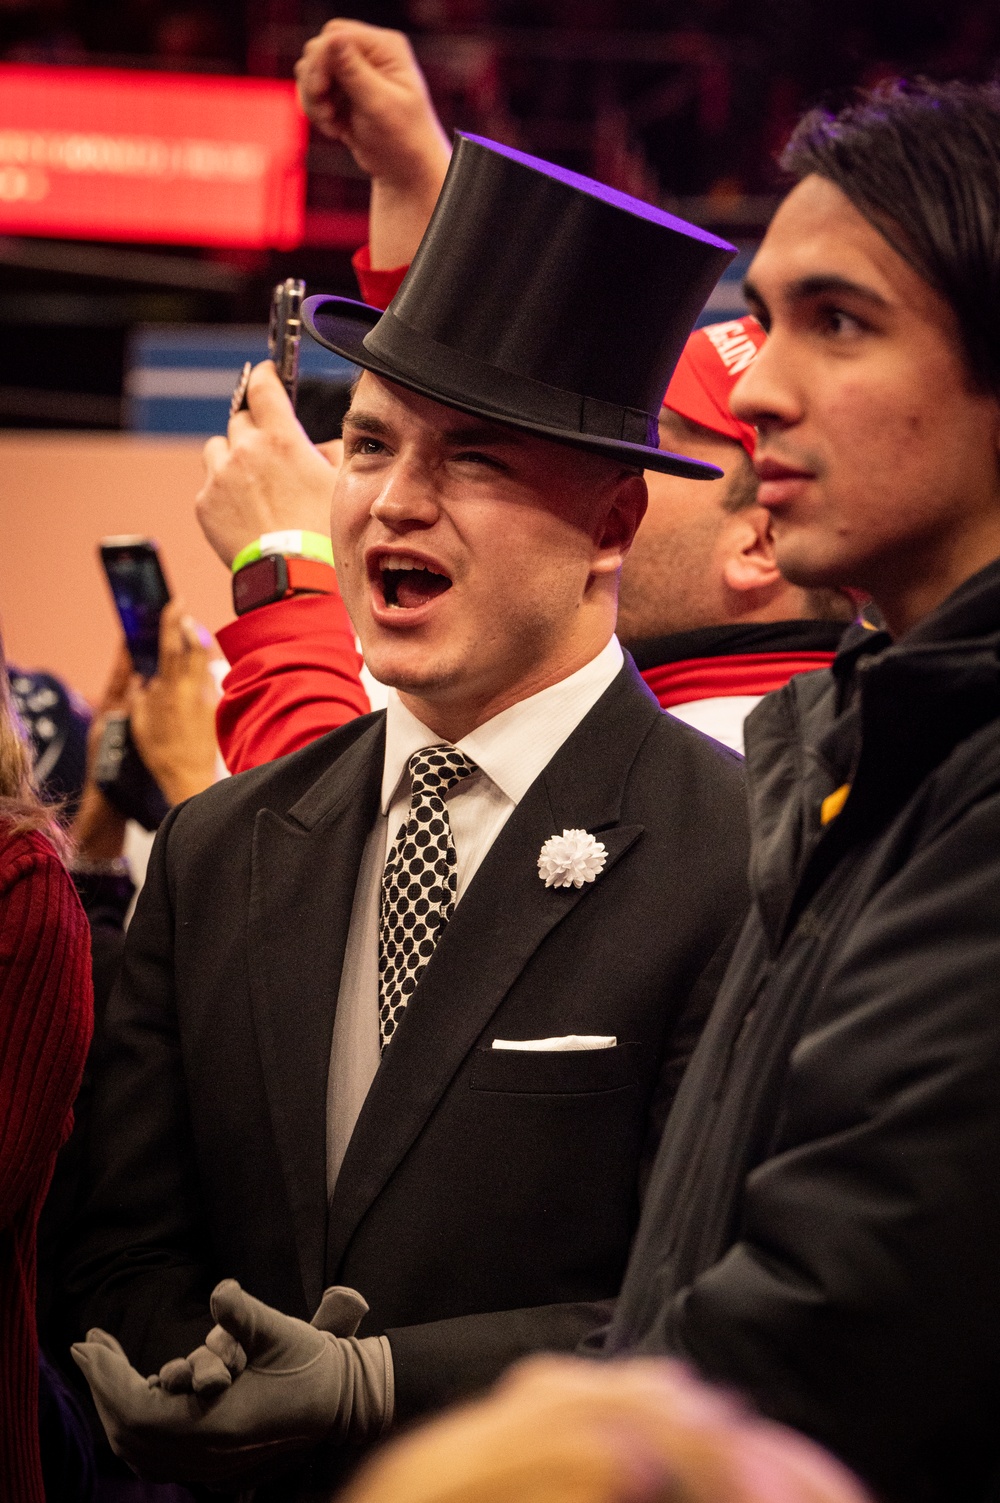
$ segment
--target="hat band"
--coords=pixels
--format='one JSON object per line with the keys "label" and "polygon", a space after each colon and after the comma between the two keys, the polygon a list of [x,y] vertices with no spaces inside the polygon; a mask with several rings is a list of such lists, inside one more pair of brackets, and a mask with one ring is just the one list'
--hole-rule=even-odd
{"label": "hat band", "polygon": [[399,319],[389,308],[362,341],[366,349],[381,362],[395,369],[401,378],[432,388],[443,402],[471,403],[491,409],[497,417],[599,438],[603,438],[658,448],[657,416],[553,386],[530,377],[515,374],[438,342]]}

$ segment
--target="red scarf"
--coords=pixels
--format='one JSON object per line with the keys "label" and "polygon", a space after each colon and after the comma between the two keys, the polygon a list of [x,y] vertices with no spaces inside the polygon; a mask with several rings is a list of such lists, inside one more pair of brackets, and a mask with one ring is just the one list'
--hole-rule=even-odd
{"label": "red scarf", "polygon": [[783,687],[794,674],[828,668],[833,661],[834,653],[821,651],[753,653],[688,659],[643,669],[641,675],[664,709],[701,699],[745,695],[761,695]]}

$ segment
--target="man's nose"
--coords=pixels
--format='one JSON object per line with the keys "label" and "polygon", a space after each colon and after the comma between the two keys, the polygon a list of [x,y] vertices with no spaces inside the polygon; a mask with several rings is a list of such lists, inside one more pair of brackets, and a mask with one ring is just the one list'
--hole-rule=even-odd
{"label": "man's nose", "polygon": [[382,486],[371,507],[371,516],[393,530],[403,530],[411,526],[426,527],[433,525],[441,512],[434,477],[420,461],[399,456],[386,475]]}
{"label": "man's nose", "polygon": [[789,353],[780,338],[771,335],[737,382],[730,395],[730,409],[737,418],[755,427],[762,433],[794,425],[802,416],[802,403]]}

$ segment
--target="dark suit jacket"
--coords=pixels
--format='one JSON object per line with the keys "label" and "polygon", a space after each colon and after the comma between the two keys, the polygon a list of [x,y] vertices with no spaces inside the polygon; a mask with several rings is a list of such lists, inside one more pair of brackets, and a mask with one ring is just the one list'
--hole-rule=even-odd
{"label": "dark suit jacket", "polygon": [[[173,813],[161,829],[127,943],[123,977],[111,1007],[91,1123],[89,1210],[72,1261],[81,1322],[111,1329],[143,1371],[192,1348],[208,1330],[207,1296],[217,1278],[232,1275],[265,1301],[307,1319],[331,1282],[356,1286],[372,1307],[361,1333],[387,1332],[394,1353],[398,1415],[412,1414],[483,1384],[524,1350],[571,1346],[595,1321],[595,1304],[617,1294],[638,1213],[642,1176],[745,909],[746,815],[739,759],[661,712],[629,663],[513,811],[455,911],[374,1079],[328,1207],[324,1178],[327,1069],[343,954],[362,849],[377,812],[383,756],[384,716],[363,717],[291,756],[218,785]],[[542,842],[571,826],[596,832],[608,851],[604,873],[583,889],[545,889],[536,868]],[[616,1034],[614,1050],[549,1054],[492,1051],[491,1039],[575,1034]]]}

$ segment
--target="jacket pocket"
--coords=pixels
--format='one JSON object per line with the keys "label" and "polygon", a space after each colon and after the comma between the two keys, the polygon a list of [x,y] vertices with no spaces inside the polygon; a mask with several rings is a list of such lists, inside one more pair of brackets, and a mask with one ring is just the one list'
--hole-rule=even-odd
{"label": "jacket pocket", "polygon": [[521,1094],[587,1094],[619,1090],[635,1086],[638,1081],[636,1053],[637,1047],[634,1043],[620,1043],[612,1048],[593,1050],[535,1052],[482,1049],[476,1051],[471,1061],[469,1085],[473,1091]]}

